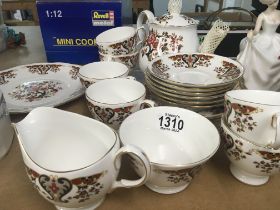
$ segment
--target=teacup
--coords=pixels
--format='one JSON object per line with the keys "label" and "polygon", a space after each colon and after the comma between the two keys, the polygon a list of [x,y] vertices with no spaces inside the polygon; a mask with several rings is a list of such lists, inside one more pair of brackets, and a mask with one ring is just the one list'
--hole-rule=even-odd
{"label": "teacup", "polygon": [[106,61],[102,62],[96,62],[90,63],[81,67],[78,75],[81,81],[85,88],[87,88],[92,84],[99,81],[106,79],[116,78],[121,77],[125,77],[128,75],[129,71],[128,67],[125,65],[118,62],[109,61]]}
{"label": "teacup", "polygon": [[124,55],[129,54],[136,51],[140,46],[142,44],[142,40],[138,42],[138,31],[144,29],[144,27],[143,27],[136,29],[132,27],[126,26],[121,26],[123,27],[119,27],[113,28],[103,32],[96,37],[96,43],[100,52],[103,54],[116,55]]}
{"label": "teacup", "polygon": [[101,61],[113,61],[121,63],[125,65],[129,68],[131,69],[132,68],[138,63],[139,56],[139,52],[136,52],[125,55],[107,55],[100,52],[99,53],[99,57]]}
{"label": "teacup", "polygon": [[237,134],[246,139],[252,142],[262,145],[266,146],[270,146],[274,148],[279,148],[280,144],[280,93],[278,92],[257,90],[235,90],[225,93],[225,120],[230,129]]}
{"label": "teacup", "polygon": [[225,152],[231,163],[230,166],[230,170],[234,177],[240,181],[247,184],[252,185],[260,185],[264,184],[269,180],[269,176],[274,174],[279,173],[280,163],[280,150],[276,150],[255,144],[243,138],[237,134],[232,131],[227,125],[223,116],[221,124],[223,132],[223,136],[225,141],[224,148]]}
{"label": "teacup", "polygon": [[141,83],[132,79],[120,78],[110,79],[101,81],[92,85],[87,89],[85,93],[88,107],[93,117],[98,120],[110,126],[115,129],[118,129],[123,120],[131,114],[145,107],[145,106],[150,107],[156,105],[153,101],[145,99],[146,95],[146,91],[145,86]]}
{"label": "teacup", "polygon": [[[220,141],[220,136],[215,126],[206,118],[194,112],[185,109],[174,107],[161,106],[145,109],[134,113],[124,120],[120,127],[119,132],[120,139],[123,145],[134,145],[142,149],[151,161],[151,175],[145,185],[153,191],[164,194],[170,194],[179,192],[183,190],[189,185],[196,174],[204,163],[213,156],[219,147]],[[133,167],[139,175],[143,175],[145,171],[143,163],[132,157],[131,158]]]}
{"label": "teacup", "polygon": [[[106,194],[119,187],[135,187],[144,184],[150,173],[150,166],[149,161],[143,152],[135,147],[130,145],[120,148],[120,143],[117,133],[103,123],[87,117],[53,108],[41,107],[33,110],[21,121],[14,125],[18,138],[20,147],[28,176],[31,181],[40,194],[47,200],[55,205],[57,209],[64,210],[85,210],[94,209],[100,205],[105,198]],[[124,180],[116,181],[121,164],[120,159],[122,155],[127,153],[132,154],[140,160],[145,165],[146,171],[144,175],[138,180]]]}

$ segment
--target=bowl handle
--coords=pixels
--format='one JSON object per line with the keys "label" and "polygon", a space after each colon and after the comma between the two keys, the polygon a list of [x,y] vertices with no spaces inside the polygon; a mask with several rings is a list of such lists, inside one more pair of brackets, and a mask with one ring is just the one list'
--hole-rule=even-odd
{"label": "bowl handle", "polygon": [[272,120],[272,128],[273,126],[276,130],[276,133],[275,140],[271,145],[272,147],[276,149],[280,148],[280,113],[277,113],[273,115]]}
{"label": "bowl handle", "polygon": [[146,182],[150,176],[151,172],[151,167],[150,162],[146,154],[140,149],[133,145],[126,145],[119,149],[115,155],[114,162],[114,166],[116,170],[119,170],[121,165],[120,162],[121,162],[120,159],[122,155],[127,154],[131,154],[135,156],[142,162],[144,170],[144,175],[140,178],[136,180],[132,180],[122,179],[119,181],[115,181],[112,186],[110,192],[117,188],[123,187],[127,188],[136,187],[140,186],[146,183]]}

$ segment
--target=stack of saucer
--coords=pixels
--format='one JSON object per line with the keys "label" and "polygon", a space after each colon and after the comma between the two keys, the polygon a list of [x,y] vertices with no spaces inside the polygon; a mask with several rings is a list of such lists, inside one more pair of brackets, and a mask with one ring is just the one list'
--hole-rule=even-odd
{"label": "stack of saucer", "polygon": [[206,54],[198,53],[192,54],[178,53],[180,54],[165,55],[152,61],[152,63],[145,72],[145,78],[146,84],[152,95],[161,105],[171,105],[189,109],[197,112],[205,116],[210,119],[220,119],[223,111],[224,97],[225,93],[235,88],[243,74],[243,68],[239,63],[228,58],[212,54]]}

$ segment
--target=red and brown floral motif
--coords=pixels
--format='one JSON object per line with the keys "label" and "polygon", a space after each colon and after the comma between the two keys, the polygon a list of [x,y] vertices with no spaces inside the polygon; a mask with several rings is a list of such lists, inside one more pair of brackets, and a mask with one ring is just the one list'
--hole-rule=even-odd
{"label": "red and brown floral motif", "polygon": [[[234,126],[238,127],[237,128],[237,132],[242,132],[251,131],[257,126],[257,122],[255,122],[253,118],[253,114],[260,113],[258,112],[263,112],[263,110],[259,108],[250,106],[241,105],[237,103],[232,103],[228,100],[226,100],[225,103],[225,107],[226,119],[229,125],[229,127]],[[233,112],[233,120],[228,119]]]}
{"label": "red and brown floral motif", "polygon": [[154,62],[152,66],[152,71],[154,74],[159,76],[164,79],[168,79],[170,75],[167,73],[165,72],[171,69],[168,66],[168,65],[162,63],[162,60],[157,60],[159,61]]}
{"label": "red and brown floral motif", "polygon": [[170,56],[169,59],[171,59],[173,62],[172,66],[173,66],[177,68],[181,67],[188,68],[207,67],[211,64],[211,60],[215,57],[214,56],[199,54],[184,54],[182,55],[178,55]]}
{"label": "red and brown floral motif", "polygon": [[78,74],[80,69],[80,67],[76,66],[71,66],[71,69],[69,73],[70,74],[72,79],[76,80],[78,78]]}
{"label": "red and brown floral motif", "polygon": [[46,74],[48,74],[49,70],[51,72],[56,72],[60,71],[60,67],[63,65],[57,64],[37,64],[39,65],[34,65],[26,66],[27,69],[28,67],[29,72],[32,73],[36,73],[41,75]]}
{"label": "red and brown floral motif", "polygon": [[113,48],[112,55],[121,55],[130,54],[128,53],[133,52],[136,44],[137,39],[137,35],[136,34],[128,40],[126,40],[122,42],[110,45],[109,47]]}
{"label": "red and brown floral motif", "polygon": [[217,67],[213,70],[216,72],[217,72],[217,77],[218,79],[222,79],[223,81],[232,80],[233,80],[239,77],[241,72],[240,73],[240,69],[237,66],[232,63],[225,61],[223,61],[222,67]]}
{"label": "red and brown floral motif", "polygon": [[155,30],[151,30],[149,35],[145,42],[144,46],[141,50],[141,55],[142,57],[146,56],[148,60],[149,61],[150,61],[155,58],[158,57],[158,51],[159,51],[164,54],[171,53],[179,53],[181,50],[183,46],[183,36],[177,35],[175,33],[169,34],[169,32],[164,32],[160,33]]}
{"label": "red and brown floral motif", "polygon": [[14,70],[10,70],[8,71],[0,72],[0,85],[2,85],[7,83],[10,81],[7,79],[14,78],[15,78],[17,74],[16,74]]}
{"label": "red and brown floral motif", "polygon": [[[76,200],[80,203],[90,199],[91,196],[97,195],[100,193],[104,186],[100,180],[108,171],[103,171],[103,172],[86,177],[82,177],[71,180],[53,175],[48,176],[43,174],[41,175],[30,168],[26,167],[26,170],[29,178],[36,187],[36,189],[48,199],[54,201],[66,203],[70,202],[72,200]],[[67,196],[70,192],[74,196]],[[39,184],[39,186],[36,185]]]}
{"label": "red and brown floral motif", "polygon": [[247,157],[247,155],[252,155],[252,153],[250,152],[244,152],[242,146],[243,148],[243,144],[242,142],[238,140],[234,140],[231,136],[226,134],[227,133],[223,133],[224,138],[225,142],[224,147],[227,154],[230,158],[232,158],[237,161],[238,160],[246,159]]}
{"label": "red and brown floral motif", "polygon": [[280,153],[275,153],[264,151],[255,151],[257,154],[261,156],[264,160],[259,162],[255,161],[254,160],[254,164],[257,166],[255,167],[261,169],[261,172],[270,173],[271,173],[272,170],[276,169],[280,169]]}
{"label": "red and brown floral motif", "polygon": [[131,109],[132,111],[133,106],[123,107],[113,109],[111,108],[103,108],[92,104],[88,102],[88,106],[91,112],[92,113],[100,120],[104,123],[109,124],[119,123],[121,122],[131,114],[132,114]]}
{"label": "red and brown floral motif", "polygon": [[[160,24],[163,25],[167,25],[169,22],[169,20],[173,19],[174,16],[169,13],[168,13],[164,15],[159,17],[156,17],[156,21]],[[197,24],[197,22],[193,19],[184,15],[179,16],[185,19],[187,23],[186,25],[190,25]]]}
{"label": "red and brown floral motif", "polygon": [[136,65],[139,57],[138,54],[134,54],[136,55],[128,56],[120,57],[112,60],[119,62],[118,61],[118,60],[122,63],[126,65],[127,67],[132,68]]}
{"label": "red and brown floral motif", "polygon": [[175,184],[179,183],[180,182],[185,182],[189,183],[200,170],[201,169],[201,165],[199,165],[192,168],[177,170],[156,170],[157,172],[167,174],[167,181],[171,182]]}
{"label": "red and brown floral motif", "polygon": [[260,170],[261,173],[271,174],[272,171],[279,170],[280,168],[280,153],[278,153],[263,151],[256,149],[250,149],[246,152],[245,145],[239,140],[234,140],[231,136],[224,133],[224,139],[226,142],[224,146],[225,151],[229,158],[231,158],[236,161],[240,161],[248,158],[249,156],[256,168]]}
{"label": "red and brown floral motif", "polygon": [[8,93],[9,96],[14,99],[21,101],[30,102],[37,101],[54,96],[55,94],[61,90],[62,90],[61,83],[56,81],[36,81],[34,82],[28,82],[28,83],[17,86],[13,91]]}

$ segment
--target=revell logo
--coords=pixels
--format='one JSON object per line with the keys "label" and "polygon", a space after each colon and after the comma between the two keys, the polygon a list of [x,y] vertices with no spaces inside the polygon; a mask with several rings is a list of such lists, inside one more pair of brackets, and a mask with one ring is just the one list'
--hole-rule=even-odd
{"label": "revell logo", "polygon": [[94,11],[93,14],[93,19],[98,20],[102,19],[105,20],[109,20],[110,19],[109,12],[103,13],[97,12],[99,11]]}
{"label": "revell logo", "polygon": [[91,14],[92,14],[92,20],[93,26],[114,26],[114,11],[97,10],[93,10]]}

